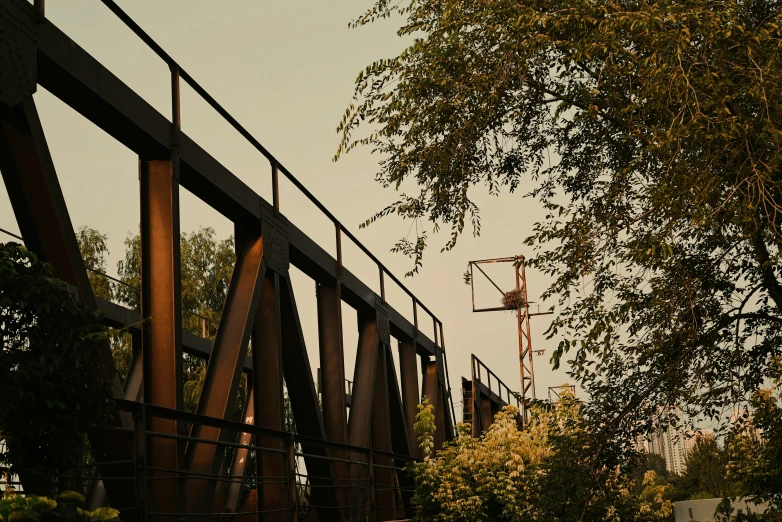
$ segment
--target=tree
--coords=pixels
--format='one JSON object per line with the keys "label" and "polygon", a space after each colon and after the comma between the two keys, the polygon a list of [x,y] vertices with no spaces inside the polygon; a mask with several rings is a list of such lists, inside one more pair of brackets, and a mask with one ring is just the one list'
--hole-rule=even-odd
{"label": "tree", "polygon": [[[547,334],[561,340],[551,360],[555,367],[568,355],[573,374],[593,397],[588,408],[603,417],[605,430],[648,431],[657,405],[678,404],[688,413],[717,417],[731,401],[747,400],[768,374],[771,358],[782,351],[782,284],[779,263],[782,238],[782,103],[777,95],[782,81],[782,11],[778,0],[664,0],[659,2],[567,0],[495,0],[412,0],[400,3],[380,0],[352,26],[362,26],[398,13],[404,19],[399,34],[413,41],[400,55],[370,64],[356,79],[355,97],[338,128],[342,138],[335,159],[358,145],[382,155],[377,181],[396,190],[417,183],[417,193],[405,194],[364,223],[392,214],[452,230],[444,249],[451,249],[469,222],[480,233],[479,210],[470,195],[481,186],[493,194],[516,190],[527,180],[534,187],[527,193],[547,211],[525,243],[536,251],[529,264],[554,278],[543,298],[558,302],[558,313]],[[415,240],[403,239],[394,248],[411,255],[417,272],[427,243],[426,226]]]}
{"label": "tree", "polygon": [[635,464],[631,469],[630,476],[634,483],[633,494],[641,494],[645,486],[643,485],[646,475],[650,471],[654,471],[656,481],[663,481],[667,483],[670,475],[666,468],[665,459],[659,454],[643,452],[638,455]]}
{"label": "tree", "polygon": [[524,430],[519,429],[519,411],[511,406],[504,408],[483,436],[477,439],[469,436],[469,426],[457,425],[457,437],[431,456],[435,426],[432,407],[426,400],[419,407],[416,426],[426,458],[411,467],[417,485],[413,500],[416,510],[414,520],[442,522],[463,521],[586,521],[623,520],[650,521],[665,520],[672,512],[671,503],[663,498],[660,488],[654,485],[654,472],[649,472],[645,492],[647,499],[633,497],[629,492],[631,479],[619,466],[595,467],[593,461],[595,448],[590,446],[586,425],[578,404],[568,396],[549,408],[533,407],[530,421]]}
{"label": "tree", "polygon": [[98,352],[105,338],[100,314],[80,304],[68,287],[54,278],[51,266],[42,262],[23,246],[14,243],[0,244],[0,377],[0,430],[7,443],[6,451],[0,455],[0,461],[9,464],[13,472],[27,472],[23,479],[29,492],[48,492],[53,485],[48,478],[48,472],[55,476],[71,465],[87,433],[106,428],[111,422],[110,391]]}
{"label": "tree", "polygon": [[88,271],[88,276],[91,286],[96,297],[106,300],[111,300],[113,296],[113,292],[110,280],[104,276],[107,267],[106,256],[110,253],[107,244],[108,237],[94,229],[83,226],[77,231],[77,241],[86,267]]}
{"label": "tree", "polygon": [[739,421],[736,427],[736,432],[729,445],[729,455],[728,474],[730,478],[740,483],[742,494],[770,504],[778,511],[782,511],[782,385],[782,362],[777,360],[773,386],[756,392],[750,403],[751,412],[746,418]]}
{"label": "tree", "polygon": [[[123,289],[122,285],[116,285],[106,276],[107,262],[106,258],[110,253],[107,243],[108,237],[97,230],[83,226],[78,229],[77,238],[80,251],[84,260],[85,266],[88,271],[88,277],[93,291],[96,297],[110,301],[114,300],[119,292]],[[132,338],[127,328],[123,329],[107,328],[107,333],[116,370],[121,380],[125,380],[130,369],[133,355]]]}
{"label": "tree", "polygon": [[[210,227],[203,227],[194,232],[180,235],[182,324],[185,330],[211,340],[215,339],[235,261],[233,236],[223,240],[216,240],[215,231]],[[117,263],[120,279],[128,285],[118,289],[117,296],[119,301],[140,312],[141,264],[140,250],[141,246],[140,235],[129,235],[125,239],[125,258]],[[185,410],[196,411],[205,375],[206,365],[202,359],[185,355],[183,367],[184,395]],[[241,415],[246,389],[246,381],[243,377],[235,419]]]}
{"label": "tree", "polygon": [[721,448],[714,437],[706,435],[698,437],[693,448],[687,457],[687,468],[679,485],[686,493],[688,499],[724,498],[734,493],[731,482],[726,478],[726,469],[728,462],[728,455],[725,448]]}

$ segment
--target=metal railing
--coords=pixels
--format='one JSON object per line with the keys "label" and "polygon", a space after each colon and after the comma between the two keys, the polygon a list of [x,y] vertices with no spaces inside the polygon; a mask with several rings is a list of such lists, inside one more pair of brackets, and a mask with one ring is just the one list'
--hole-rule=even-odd
{"label": "metal railing", "polygon": [[[415,487],[410,482],[401,480],[407,464],[418,459],[403,455],[344,444],[334,443],[285,431],[277,430],[124,400],[115,399],[117,410],[132,416],[132,427],[110,429],[125,434],[127,443],[133,448],[132,459],[113,462],[80,462],[68,468],[27,470],[25,477],[47,478],[52,483],[82,492],[88,492],[92,483],[98,481],[108,482],[119,481],[135,493],[135,505],[122,507],[119,512],[136,512],[136,520],[153,521],[160,518],[203,517],[231,519],[235,515],[256,515],[275,512],[286,512],[288,521],[298,520],[311,509],[332,509],[353,510],[362,519],[378,520],[378,512],[391,511],[398,517],[409,517],[411,513],[410,498]],[[221,487],[239,483],[246,493],[267,486],[275,486],[283,493],[284,505],[270,509],[249,505],[234,512],[219,512],[209,513],[166,510],[150,504],[150,491],[163,481],[206,481]],[[248,459],[258,464],[265,455],[276,455],[283,463],[283,474],[275,477],[262,476],[255,470],[249,470],[243,475],[233,475],[231,469],[218,475],[186,472],[184,458],[178,458],[176,469],[152,467],[148,462],[149,448],[153,440],[175,440],[181,457],[189,441],[215,445],[227,463],[233,451],[248,450]],[[154,419],[175,421],[185,426],[216,428],[232,434],[250,433],[254,440],[248,444],[207,439],[186,435],[157,432],[149,429]],[[350,469],[343,477],[317,477],[301,471],[299,460],[318,459]],[[320,505],[314,502],[313,489],[334,488],[342,498],[351,499],[347,505]],[[0,491],[9,487],[19,489],[19,480],[4,479],[0,468]],[[109,464],[118,472],[113,476],[100,476],[96,468]],[[258,444],[258,438],[266,442],[277,441],[277,448]],[[385,504],[377,498],[385,493]],[[327,451],[314,453],[316,447]]]}
{"label": "metal railing", "polygon": [[[199,83],[113,0],[99,0],[118,18],[169,67],[171,75],[171,117],[173,141],[177,144],[181,130],[180,79],[184,81],[249,143],[270,162],[271,174],[273,207],[276,211],[280,211],[279,184],[279,176],[280,172],[312,203],[331,221],[335,229],[336,259],[338,285],[342,269],[342,238],[343,234],[355,244],[378,268],[380,297],[386,300],[385,283],[385,275],[395,282],[412,300],[414,327],[419,328],[418,307],[422,308],[433,320],[433,343],[444,350],[443,324],[432,311],[427,307],[353,234],[298,179]],[[450,384],[447,360],[444,358],[445,373],[449,386],[448,396],[452,420],[456,420]],[[35,0],[34,3],[39,21],[45,19],[45,0]]]}
{"label": "metal railing", "polygon": [[[513,391],[491,370],[479,359],[473,353],[471,356],[471,364],[472,378],[473,382],[479,382],[488,388],[489,392],[495,394],[503,401],[510,405],[514,400],[516,405],[520,409],[521,402],[519,393]],[[492,387],[492,378],[496,381],[494,387]]]}

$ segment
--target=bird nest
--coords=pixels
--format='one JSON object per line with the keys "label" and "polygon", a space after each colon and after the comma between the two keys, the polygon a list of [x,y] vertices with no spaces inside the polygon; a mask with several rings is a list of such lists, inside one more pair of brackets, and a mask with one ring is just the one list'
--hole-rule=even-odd
{"label": "bird nest", "polygon": [[513,310],[521,308],[528,306],[524,298],[522,290],[511,290],[504,294],[501,301],[504,308],[509,310]]}

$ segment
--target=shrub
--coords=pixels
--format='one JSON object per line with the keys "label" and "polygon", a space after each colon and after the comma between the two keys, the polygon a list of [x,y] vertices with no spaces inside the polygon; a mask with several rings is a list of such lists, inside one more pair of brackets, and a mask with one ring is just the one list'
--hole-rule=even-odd
{"label": "shrub", "polygon": [[90,512],[82,509],[84,502],[84,496],[72,491],[65,491],[56,497],[56,500],[32,495],[25,496],[19,495],[12,495],[0,500],[0,522],[119,522],[119,512],[115,509],[103,507]]}
{"label": "shrub", "polygon": [[106,342],[102,321],[98,312],[84,307],[65,285],[53,277],[52,268],[21,245],[9,243],[0,245],[0,376],[0,436],[5,438],[7,447],[0,460],[18,472],[35,468],[58,473],[71,464],[89,430],[104,428],[110,420],[110,393],[98,352],[101,343]]}

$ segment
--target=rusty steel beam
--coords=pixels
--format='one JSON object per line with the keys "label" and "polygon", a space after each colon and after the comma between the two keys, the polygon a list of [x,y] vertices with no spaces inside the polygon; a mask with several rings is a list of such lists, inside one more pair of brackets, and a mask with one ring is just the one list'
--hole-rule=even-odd
{"label": "rusty steel beam", "polygon": [[[242,245],[230,283],[212,354],[209,360],[197,410],[198,414],[225,419],[231,416],[236,399],[242,367],[245,359],[251,330],[255,319],[265,268],[263,261],[263,243],[258,224],[250,226],[237,226],[236,243]],[[192,473],[214,475],[219,473],[221,459],[214,444],[192,441],[187,446],[187,470]],[[216,484],[214,480],[193,477],[187,480],[187,508],[189,512],[210,512]],[[221,439],[221,430],[216,428],[194,425],[190,432],[192,437],[217,441]]]}
{"label": "rusty steel beam", "polygon": [[336,285],[328,285],[318,284],[316,288],[319,342],[319,350],[322,379],[321,383],[324,421],[326,433],[329,440],[333,442],[346,443],[347,439],[347,417],[345,395],[345,380],[344,357],[342,334],[341,302]]}
{"label": "rusty steel beam", "polygon": [[429,399],[429,403],[433,405],[435,417],[435,424],[436,428],[434,438],[435,450],[439,450],[446,439],[444,422],[445,417],[443,407],[444,403],[439,383],[437,361],[423,361],[423,394]]}
{"label": "rusty steel beam", "polygon": [[[371,419],[371,435],[372,449],[389,453],[393,452],[391,437],[391,417],[389,409],[389,389],[386,353],[389,349],[381,342],[378,347]],[[374,458],[375,468],[375,499],[378,521],[396,520],[396,508],[394,486],[394,473],[389,468],[393,463],[390,457],[376,453]]]}
{"label": "rusty steel beam", "polygon": [[[173,147],[170,121],[50,22],[46,21],[38,26],[38,82],[50,92],[140,156],[147,157],[167,157]],[[234,222],[260,220],[262,205],[271,206],[219,162],[184,133],[180,133],[179,155],[181,164],[181,186]],[[290,262],[317,282],[333,282],[337,276],[335,259],[297,227],[289,225]],[[341,279],[342,299],[354,308],[369,311],[374,307],[376,295],[370,288],[344,267]],[[398,339],[412,339],[415,334],[414,326],[395,310],[390,309],[391,333]],[[415,342],[419,355],[434,355],[441,350],[425,335],[419,334]]]}
{"label": "rusty steel beam", "polygon": [[[285,429],[282,354],[282,343],[280,335],[280,275],[267,270],[264,281],[252,334],[253,382],[253,389],[257,391],[258,398],[255,402],[255,425],[281,431]],[[258,475],[277,478],[267,482],[261,481],[257,482],[257,507],[259,511],[271,511],[258,519],[268,521],[280,522],[285,520],[285,513],[286,499],[285,488],[281,478],[286,473],[282,453],[266,452],[256,452]],[[280,451],[284,449],[282,441],[273,437],[259,436],[257,440],[259,446]]]}
{"label": "rusty steel beam", "polygon": [[[302,330],[292,286],[289,277],[280,277],[280,321],[284,375],[296,427],[296,432],[301,435],[324,441],[328,440]],[[302,449],[305,454],[304,460],[312,487],[312,503],[317,506],[318,519],[322,522],[341,522],[343,519],[335,486],[335,473],[332,465],[326,458],[332,457],[330,451],[323,446],[302,443]]]}
{"label": "rusty steel beam", "polygon": [[[417,440],[410,441],[410,434],[414,432],[407,418],[402,397],[397,384],[398,382],[390,347],[386,351],[386,366],[388,397],[391,427],[390,433],[393,453],[404,456],[414,456],[412,448],[418,448]],[[412,509],[411,503],[412,491],[416,485],[407,472],[395,472],[395,479],[402,488],[401,493],[402,504],[397,506],[396,518],[404,518],[405,510]],[[406,461],[394,462],[399,467],[405,467]]]}
{"label": "rusty steel beam", "polygon": [[[141,214],[140,225],[141,255],[141,287],[143,394],[145,403],[172,409],[183,409],[182,381],[181,314],[181,260],[179,244],[179,185],[174,173],[173,163],[168,160],[147,161],[139,159],[139,170]],[[158,469],[150,472],[150,478],[156,481],[156,488],[151,488],[148,500],[152,511],[171,513],[181,512],[182,497],[177,476],[182,464],[176,439],[152,438],[147,447],[150,466]],[[149,419],[150,431],[174,435],[178,433],[176,421],[167,419]]]}
{"label": "rusty steel beam", "polygon": [[[347,409],[345,389],[345,376],[341,305],[338,284],[316,284],[316,291],[319,345],[319,356],[321,367],[321,380],[322,406],[326,436],[329,441],[343,444],[347,443]],[[349,504],[349,468],[345,462],[335,462],[333,468],[337,482],[340,505],[345,506]],[[347,455],[344,451],[333,450],[333,457],[345,460]]]}
{"label": "rusty steel beam", "polygon": [[[369,315],[359,314],[358,319],[359,334],[352,389],[351,410],[348,422],[348,441],[350,445],[368,448],[370,444],[371,410],[374,400],[375,383],[378,351],[379,347],[377,319],[375,314]],[[364,467],[357,465],[351,465],[350,474],[353,486],[350,504],[354,506],[363,505],[368,494],[363,483],[359,482],[365,480],[367,471]],[[363,510],[358,507],[352,507],[351,512],[353,519],[361,516]],[[365,461],[365,456],[358,454],[353,454],[350,459],[356,461]]]}
{"label": "rusty steel beam", "polygon": [[[227,511],[234,513],[240,508],[239,503],[243,484],[241,478],[246,476],[248,471],[248,463],[250,452],[248,448],[236,448],[231,463],[229,470],[231,480],[225,484],[224,491],[224,502],[216,502],[217,505],[223,504]],[[250,425],[255,424],[255,412],[254,395],[251,385],[248,385],[248,392],[243,414],[243,423]],[[239,433],[237,443],[244,445],[249,445],[253,444],[254,438],[252,434],[244,432]]]}
{"label": "rusty steel beam", "polygon": [[418,443],[418,437],[414,429],[416,417],[418,411],[417,407],[420,402],[421,397],[419,392],[418,375],[419,371],[417,361],[418,357],[416,353],[414,343],[409,341],[401,341],[399,344],[399,357],[402,399],[410,449],[412,456],[418,457],[422,457],[421,449]]}
{"label": "rusty steel beam", "polygon": [[[55,276],[78,288],[80,298],[85,305],[95,307],[96,303],[61,190],[34,101],[30,96],[12,107],[0,103],[0,169],[25,245],[43,260],[52,265]],[[111,432],[101,441],[93,440],[94,447],[106,447],[106,455],[96,455],[98,463],[102,460],[113,462],[131,459],[131,449],[126,438],[121,433]],[[108,343],[100,343],[99,354],[114,397],[122,397],[124,392],[115,368]],[[123,508],[132,506],[135,501],[133,492],[128,490],[121,481],[114,481],[108,486],[115,506]],[[125,464],[98,464],[98,471],[105,476],[134,476],[133,466]],[[127,428],[131,426],[130,417],[116,413],[114,419],[115,426]]]}
{"label": "rusty steel beam", "polygon": [[[78,243],[62,193],[34,100],[29,98],[14,107],[0,106],[0,166],[13,211],[26,246],[42,260],[52,265],[55,277],[76,287],[82,302],[87,306],[97,308],[96,301],[79,248]],[[115,396],[122,396],[122,386],[118,379],[109,348],[107,344],[99,353]]]}
{"label": "rusty steel beam", "polygon": [[[107,326],[120,329],[125,328],[133,335],[140,335],[141,316],[138,312],[117,304],[99,298],[97,299],[98,309],[104,314],[104,322]],[[208,359],[211,355],[213,347],[213,341],[201,337],[183,329],[182,332],[182,348],[184,353],[203,359]],[[251,359],[248,355],[244,362],[243,371],[248,374],[252,372],[252,363]]]}

